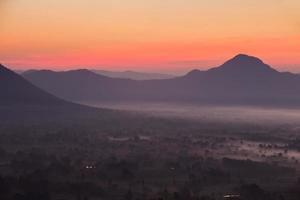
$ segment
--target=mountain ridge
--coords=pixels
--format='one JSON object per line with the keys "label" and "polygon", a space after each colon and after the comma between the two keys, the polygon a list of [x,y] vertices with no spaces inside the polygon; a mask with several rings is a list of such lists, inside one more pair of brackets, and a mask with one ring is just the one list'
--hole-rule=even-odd
{"label": "mountain ridge", "polygon": [[206,71],[194,70],[183,76],[169,79],[157,80],[148,80],[136,81],[125,79],[104,77],[96,74],[88,76],[83,73],[79,73],[78,77],[73,77],[64,72],[55,74],[57,76],[50,78],[45,72],[43,75],[35,73],[23,76],[28,80],[53,94],[68,100],[78,101],[163,101],[188,102],[226,104],[273,104],[273,103],[286,105],[291,104],[300,105],[300,88],[296,85],[300,85],[300,76],[295,74],[290,74],[279,72],[268,65],[258,58],[242,54],[239,54],[218,67],[210,69]]}
{"label": "mountain ridge", "polygon": [[[73,70],[61,71],[59,72],[68,72],[75,71],[86,70],[94,73],[100,75],[112,78],[128,79],[135,80],[157,80],[164,79],[175,78],[175,76],[168,74],[157,73],[153,73],[139,72],[130,70],[122,71],[112,71],[104,70],[90,69],[85,68],[81,69],[77,69]],[[24,75],[32,73],[41,72],[58,72],[56,71],[45,69],[38,70],[34,69],[30,69],[32,70],[27,70],[20,72],[19,70],[18,73],[22,74],[20,75]]]}
{"label": "mountain ridge", "polygon": [[129,70],[123,71],[114,71],[102,70],[98,70],[92,69],[91,71],[98,74],[113,78],[121,78],[135,80],[154,80],[165,79],[174,78],[175,76],[168,74],[159,73],[141,72]]}

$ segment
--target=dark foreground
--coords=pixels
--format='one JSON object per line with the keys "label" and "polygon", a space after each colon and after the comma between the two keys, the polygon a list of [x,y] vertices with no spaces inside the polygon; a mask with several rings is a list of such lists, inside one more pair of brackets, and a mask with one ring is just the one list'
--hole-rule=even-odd
{"label": "dark foreground", "polygon": [[181,119],[160,119],[152,117],[146,117],[133,114],[125,118],[120,112],[117,116],[114,114],[107,118],[91,116],[87,119],[78,118],[72,121],[65,121],[61,119],[55,122],[40,123],[37,119],[33,122],[0,123],[0,200],[90,200],[99,199],[108,200],[201,200],[238,199],[250,200],[300,200],[300,181],[299,177],[300,143],[298,136],[298,129],[294,127],[253,125],[245,124],[200,123],[192,120],[188,121]]}

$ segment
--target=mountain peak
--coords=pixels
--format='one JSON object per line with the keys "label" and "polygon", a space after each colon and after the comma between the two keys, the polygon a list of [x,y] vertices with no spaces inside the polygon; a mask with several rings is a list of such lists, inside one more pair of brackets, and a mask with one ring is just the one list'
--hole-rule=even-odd
{"label": "mountain peak", "polygon": [[260,59],[256,57],[247,55],[245,54],[239,54],[227,61],[222,65],[220,67],[212,69],[215,71],[218,70],[224,72],[236,73],[234,72],[242,73],[259,73],[278,72],[272,68],[268,65],[266,64]]}
{"label": "mountain peak", "polygon": [[201,72],[202,74],[202,71],[198,69],[194,69],[190,71],[184,76],[190,76],[188,77],[194,76],[198,76]]}
{"label": "mountain peak", "polygon": [[239,54],[237,55],[225,63],[230,63],[230,62],[234,63],[247,64],[264,64],[262,60],[256,57],[244,54]]}

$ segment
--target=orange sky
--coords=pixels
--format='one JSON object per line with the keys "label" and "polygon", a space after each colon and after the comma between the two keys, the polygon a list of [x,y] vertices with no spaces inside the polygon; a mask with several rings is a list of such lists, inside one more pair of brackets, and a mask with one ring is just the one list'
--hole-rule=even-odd
{"label": "orange sky", "polygon": [[10,67],[20,69],[39,68],[65,69],[82,67],[115,70],[125,70],[129,69],[143,71],[180,72],[195,68],[205,69],[219,64],[238,53],[244,53],[258,56],[278,69],[300,72],[300,0],[163,0],[69,0],[0,0],[0,61]]}

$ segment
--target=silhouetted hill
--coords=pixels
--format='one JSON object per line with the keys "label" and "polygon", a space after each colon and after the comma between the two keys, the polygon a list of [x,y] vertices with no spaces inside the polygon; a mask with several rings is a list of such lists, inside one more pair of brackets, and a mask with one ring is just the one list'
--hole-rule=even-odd
{"label": "silhouetted hill", "polygon": [[279,72],[272,68],[261,60],[255,57],[250,56],[242,54],[240,54],[222,64],[221,66],[210,69],[206,71],[193,70],[186,75],[187,77],[196,76],[200,74],[209,74],[227,76],[269,76],[273,74],[278,74]]}
{"label": "silhouetted hill", "polygon": [[240,54],[229,60],[219,67],[208,70],[216,72],[217,71],[221,73],[233,74],[237,74],[252,75],[252,74],[259,75],[267,75],[271,73],[276,73],[277,71],[272,68],[261,60],[255,57],[242,54]]}
{"label": "silhouetted hill", "polygon": [[24,74],[24,77],[45,90],[62,98],[74,101],[161,101],[187,102],[213,104],[230,104],[235,105],[240,104],[245,105],[282,105],[287,106],[300,104],[300,76],[292,73],[282,73],[275,70],[261,60],[251,56],[240,54],[229,60],[220,66],[206,71],[194,70],[184,76],[170,79],[158,80],[149,80],[139,81],[116,78],[111,78],[96,74],[87,70],[79,70],[63,72],[42,71],[38,71],[28,74]]}
{"label": "silhouetted hill", "polygon": [[198,85],[198,89],[201,91],[206,91],[205,94],[209,101],[213,102],[247,104],[259,104],[263,105],[270,104],[275,104],[296,105],[300,104],[300,97],[299,93],[300,89],[299,85],[300,81],[300,76],[296,74],[279,72],[269,66],[259,59],[254,57],[240,54],[231,59],[220,66],[204,72],[198,71],[194,71],[188,74],[183,78],[188,81],[193,80],[194,84]]}
{"label": "silhouetted hill", "polygon": [[131,80],[123,79],[115,79],[104,76],[97,74],[85,69],[80,69],[78,70],[74,70],[62,72],[56,72],[48,70],[32,71],[28,73],[24,73],[23,76],[30,81],[45,90],[62,98],[69,100],[77,100],[75,101],[84,100],[91,100],[96,99],[99,97],[105,99],[106,97],[111,95],[111,92],[119,87],[125,87],[127,82],[132,82]]}
{"label": "silhouetted hill", "polygon": [[68,102],[46,92],[30,83],[21,76],[10,70],[2,65],[0,65],[0,124],[7,123],[39,123],[49,121],[54,121],[58,122],[66,120],[84,119],[90,116],[103,116],[103,113],[108,113],[107,116],[109,116],[111,112],[101,109],[92,108],[85,106]]}
{"label": "silhouetted hill", "polygon": [[113,78],[120,78],[136,80],[146,80],[163,79],[167,79],[174,78],[175,76],[167,74],[157,73],[147,73],[132,71],[126,71],[118,72],[102,70],[90,70],[93,72],[97,74],[98,74]]}
{"label": "silhouetted hill", "polygon": [[43,91],[30,83],[21,76],[12,71],[0,64],[0,105],[13,105],[17,104],[22,105],[48,105],[46,106],[55,105],[66,105],[66,102],[54,96]]}

